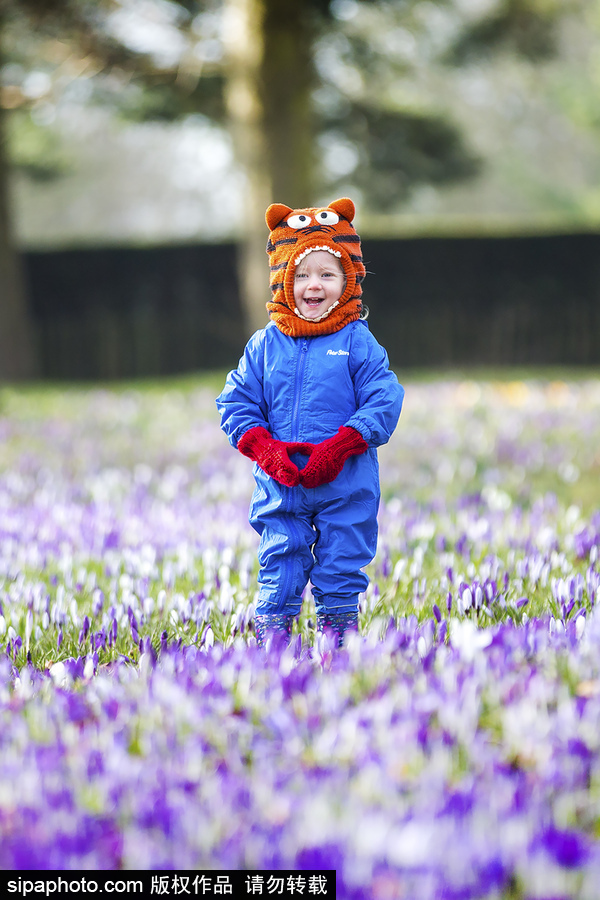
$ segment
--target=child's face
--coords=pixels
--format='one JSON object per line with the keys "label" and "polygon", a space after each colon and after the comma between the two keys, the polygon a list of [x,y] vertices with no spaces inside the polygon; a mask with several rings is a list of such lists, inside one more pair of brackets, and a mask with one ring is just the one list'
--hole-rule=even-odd
{"label": "child's face", "polygon": [[340,299],[345,288],[345,279],[341,263],[334,255],[325,250],[315,250],[306,255],[296,268],[294,280],[294,298],[298,312],[307,319],[317,319],[327,312],[334,303]]}

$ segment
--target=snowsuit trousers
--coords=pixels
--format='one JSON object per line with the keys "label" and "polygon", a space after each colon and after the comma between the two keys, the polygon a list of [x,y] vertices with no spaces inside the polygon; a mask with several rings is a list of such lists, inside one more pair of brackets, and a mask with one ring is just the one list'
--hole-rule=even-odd
{"label": "snowsuit trousers", "polygon": [[[310,579],[317,614],[351,613],[357,611],[359,595],[367,589],[368,578],[363,569],[374,557],[377,544],[377,514],[380,496],[376,450],[371,450],[362,456],[348,459],[341,474],[332,482],[311,490],[300,486],[289,488],[270,478],[256,465],[254,472],[257,484],[251,503],[249,521],[260,536],[258,556],[259,564],[259,599],[256,611],[259,615],[278,614],[297,615],[301,608],[303,592]],[[293,457],[301,467],[307,457]]]}

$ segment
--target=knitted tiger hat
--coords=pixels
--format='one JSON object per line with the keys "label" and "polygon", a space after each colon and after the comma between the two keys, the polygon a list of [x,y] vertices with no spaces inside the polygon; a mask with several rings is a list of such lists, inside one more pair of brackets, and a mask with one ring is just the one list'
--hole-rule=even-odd
{"label": "knitted tiger hat", "polygon": [[[361,284],[366,272],[362,259],[360,239],[351,223],[356,212],[352,199],[343,198],[333,201],[328,207],[295,209],[279,203],[271,204],[266,211],[266,221],[270,231],[267,248],[270,264],[270,285],[272,296],[267,305],[270,317],[282,332],[293,337],[313,336],[336,332],[350,322],[359,319],[363,309],[361,299],[362,293]],[[345,289],[339,300],[320,318],[313,320],[302,317],[296,307],[293,292],[296,267],[307,254],[317,250],[324,250],[333,254],[340,262],[345,276]]]}

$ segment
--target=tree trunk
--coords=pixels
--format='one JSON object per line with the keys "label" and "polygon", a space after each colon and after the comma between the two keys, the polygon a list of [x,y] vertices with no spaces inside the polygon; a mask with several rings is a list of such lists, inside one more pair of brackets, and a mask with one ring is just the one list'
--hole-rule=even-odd
{"label": "tree trunk", "polygon": [[[5,112],[0,103],[0,380],[9,380],[14,381],[32,378],[37,373],[34,349],[33,330],[28,311],[21,261],[14,243],[11,227],[9,192],[9,163],[6,143]],[[2,22],[0,17],[0,41],[2,34]]]}
{"label": "tree trunk", "polygon": [[242,165],[246,179],[246,193],[242,201],[244,230],[239,247],[239,280],[248,333],[264,326],[268,319],[265,305],[268,299],[268,271],[265,251],[267,236],[264,214],[269,203],[281,202],[293,207],[310,205],[312,201],[312,172],[314,137],[311,114],[313,22],[309,3],[301,3],[296,0],[226,0],[226,26],[228,58],[227,105],[237,157]]}

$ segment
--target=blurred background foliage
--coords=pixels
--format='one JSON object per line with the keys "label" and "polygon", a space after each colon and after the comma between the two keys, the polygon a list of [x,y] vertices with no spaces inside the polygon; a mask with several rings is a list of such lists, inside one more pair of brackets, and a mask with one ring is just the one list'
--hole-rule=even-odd
{"label": "blurred background foliage", "polygon": [[[305,92],[309,109],[295,111],[297,121],[309,123],[310,180],[308,202],[324,201],[341,192],[356,195],[366,228],[455,227],[469,221],[508,222],[513,226],[595,225],[600,217],[599,52],[600,9],[597,0],[307,0],[292,4],[298,11],[286,37],[278,19],[276,40],[284,55],[299,60],[297,48],[285,47],[286,38],[303,45],[304,72],[287,73],[282,98],[294,76],[302,81],[294,95],[299,103]],[[244,227],[244,209],[238,200],[248,174],[232,142],[226,91],[232,61],[228,46],[242,3],[231,0],[78,0],[27,0],[5,4],[2,79],[2,103],[9,111],[10,149],[14,172],[16,227],[21,242],[34,246],[64,243],[231,238]],[[268,28],[268,4],[244,2],[257,8],[256,21]],[[276,92],[280,62],[272,61],[270,92]],[[284,134],[279,155],[294,155]],[[299,197],[277,197],[294,205]]]}
{"label": "blurred background foliage", "polygon": [[237,241],[239,284],[247,332],[265,323],[264,208],[275,199],[293,206],[320,204],[347,193],[357,201],[360,233],[374,238],[424,234],[509,234],[597,230],[600,219],[600,0],[0,0],[0,377],[26,377],[34,372],[35,350],[24,285],[15,262],[15,249]]}

